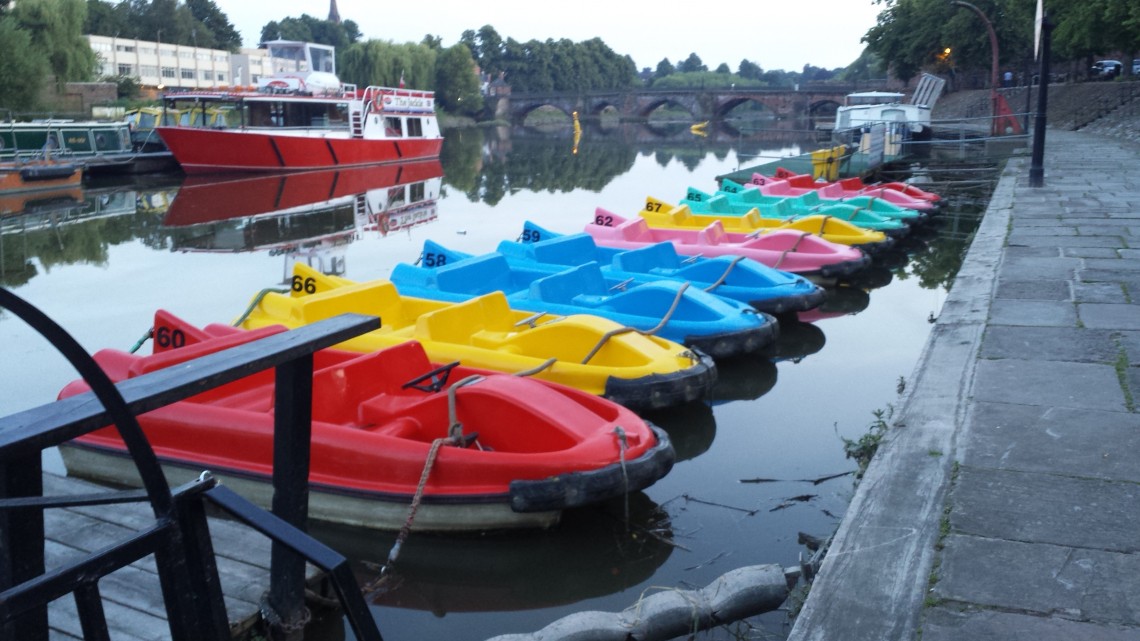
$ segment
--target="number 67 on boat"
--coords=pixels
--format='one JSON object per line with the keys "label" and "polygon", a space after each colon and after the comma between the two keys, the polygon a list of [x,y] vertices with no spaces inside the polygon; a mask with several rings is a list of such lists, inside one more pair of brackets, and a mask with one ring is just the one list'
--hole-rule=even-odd
{"label": "number 67 on boat", "polygon": [[157,127],[157,131],[186,173],[301,171],[394,162],[437,157],[443,142],[434,108],[434,91],[372,86],[360,89],[355,84],[341,83],[335,72],[335,48],[313,43],[279,40],[265,43],[275,73],[259,80],[256,89],[169,92],[163,95],[164,108],[183,114],[179,125]]}

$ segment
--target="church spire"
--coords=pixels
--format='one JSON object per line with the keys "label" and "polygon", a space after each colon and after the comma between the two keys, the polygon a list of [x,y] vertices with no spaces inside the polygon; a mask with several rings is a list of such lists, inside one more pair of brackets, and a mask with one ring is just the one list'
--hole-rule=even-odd
{"label": "church spire", "polygon": [[336,0],[330,0],[330,7],[328,21],[340,24],[341,20],[337,7]]}

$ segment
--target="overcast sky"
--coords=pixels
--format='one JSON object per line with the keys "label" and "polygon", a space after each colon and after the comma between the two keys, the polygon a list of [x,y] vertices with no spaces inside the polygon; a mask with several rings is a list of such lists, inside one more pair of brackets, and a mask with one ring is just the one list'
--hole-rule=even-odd
{"label": "overcast sky", "polygon": [[[502,0],[438,0],[408,3],[372,0],[336,0],[341,18],[356,21],[365,39],[380,39],[400,43],[421,41],[425,33],[441,37],[444,47],[457,43],[462,32],[490,24],[504,40],[511,38],[520,41],[566,38],[578,43],[598,36],[619,55],[631,55],[638,68],[654,68],[664,57],[676,64],[695,52],[711,70],[724,61],[734,72],[745,58],[767,69],[801,70],[805,63],[828,69],[850,65],[862,52],[861,38],[874,24],[880,8],[868,0],[754,0],[742,3],[643,2],[626,0],[579,0],[575,2]],[[329,0],[277,0],[263,3],[252,0],[214,0],[242,35],[245,46],[256,46],[262,27],[269,21],[308,14],[321,19],[328,18]]]}

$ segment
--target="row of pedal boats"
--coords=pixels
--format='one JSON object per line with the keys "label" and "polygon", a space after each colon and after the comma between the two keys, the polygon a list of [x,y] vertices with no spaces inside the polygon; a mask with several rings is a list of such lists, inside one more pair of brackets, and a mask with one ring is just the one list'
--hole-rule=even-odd
{"label": "row of pedal boats", "polygon": [[[865,266],[870,258],[858,245],[836,243],[796,227],[748,234],[735,252],[713,250],[730,246],[725,216],[694,232],[704,236],[689,244],[687,229],[658,225],[648,209],[627,220],[599,209],[580,233],[557,233],[527,221],[517,240],[503,240],[494,251],[475,256],[426,240],[419,262],[398,264],[387,279],[357,282],[295,263],[291,289],[258,293],[245,313],[232,324],[193,325],[161,309],[152,324],[153,353],[147,356],[107,348],[93,357],[115,382],[143,376],[273,334],[349,312],[380,317],[382,326],[314,356],[310,490],[310,518],[382,529],[410,528],[420,531],[491,530],[554,525],[563,510],[645,489],[669,472],[676,456],[667,434],[639,414],[707,398],[717,378],[716,361],[759,352],[776,341],[780,316],[816,309],[826,292],[812,277],[841,277]],[[171,482],[197,477],[206,468],[254,500],[269,505],[273,444],[273,373],[261,372],[138,417]],[[114,483],[133,482],[132,464],[117,431],[109,426],[81,437],[60,448],[69,473]],[[60,398],[90,392],[81,379],[65,387]]]}

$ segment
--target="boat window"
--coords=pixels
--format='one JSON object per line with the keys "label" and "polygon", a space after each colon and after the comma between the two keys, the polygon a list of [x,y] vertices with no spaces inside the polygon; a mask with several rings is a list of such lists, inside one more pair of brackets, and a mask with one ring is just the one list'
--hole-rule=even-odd
{"label": "boat window", "polygon": [[410,185],[409,190],[409,200],[412,202],[418,202],[425,199],[425,183],[420,182]]}
{"label": "boat window", "polygon": [[420,118],[407,118],[408,132],[408,137],[422,137],[423,135],[422,123]]}
{"label": "boat window", "polygon": [[401,137],[404,135],[401,121],[399,117],[385,117],[385,132],[387,136],[394,137]]}
{"label": "boat window", "polygon": [[388,208],[393,209],[400,207],[406,204],[405,195],[405,190],[403,186],[390,188],[388,191]]}

